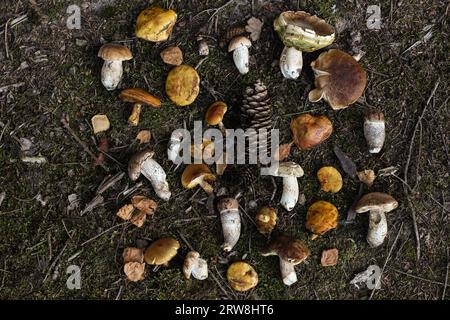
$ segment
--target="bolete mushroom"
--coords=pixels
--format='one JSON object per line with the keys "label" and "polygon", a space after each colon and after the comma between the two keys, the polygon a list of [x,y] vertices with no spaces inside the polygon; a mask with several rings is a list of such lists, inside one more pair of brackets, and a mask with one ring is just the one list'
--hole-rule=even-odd
{"label": "bolete mushroom", "polygon": [[338,49],[332,49],[326,52],[321,53],[317,60],[313,61],[311,65],[315,75],[315,89],[309,92],[309,101],[314,102],[320,101],[322,98],[335,110],[344,109],[358,100],[363,93],[366,85],[366,73],[357,61],[350,55]]}
{"label": "bolete mushroom", "polygon": [[365,195],[359,200],[355,207],[356,213],[361,213],[369,211],[369,228],[367,236],[367,241],[371,247],[378,247],[383,243],[388,231],[387,222],[385,213],[392,211],[398,207],[398,202],[391,196],[385,193],[373,192]]}
{"label": "bolete mushroom", "polygon": [[282,73],[285,78],[292,79],[298,78],[301,72],[303,62],[302,59],[302,52],[312,52],[327,46],[331,44],[335,38],[335,32],[334,28],[323,20],[316,16],[312,16],[304,11],[287,11],[280,14],[274,21],[274,28],[285,46],[280,59],[280,68]]}
{"label": "bolete mushroom", "polygon": [[138,125],[143,104],[144,105],[148,105],[157,108],[161,107],[161,100],[144,90],[139,88],[130,88],[124,90],[120,93],[120,97],[122,101],[126,102],[133,103],[133,107],[132,112],[128,119],[128,121],[131,125],[136,126]]}
{"label": "bolete mushroom", "polygon": [[152,265],[162,265],[167,266],[170,260],[176,255],[178,250],[180,246],[179,242],[175,239],[170,237],[166,237],[155,241],[145,250],[144,258],[146,263]]}
{"label": "bolete mushroom", "polygon": [[295,206],[298,200],[299,194],[299,190],[297,178],[303,176],[304,172],[300,165],[294,162],[283,162],[275,166],[269,167],[269,174],[276,177],[283,177],[283,190],[281,199],[280,203],[287,211],[291,211]]}
{"label": "bolete mushroom", "polygon": [[238,201],[234,198],[224,198],[219,201],[217,206],[220,216],[222,227],[223,232],[224,242],[222,246],[225,252],[230,252],[237,243],[239,239],[241,230],[241,222],[239,210],[239,205]]}
{"label": "bolete mushroom", "polygon": [[186,279],[190,279],[191,276],[198,280],[205,280],[208,276],[208,268],[207,263],[204,259],[200,258],[200,254],[195,251],[190,251],[186,256],[183,266],[183,273]]}
{"label": "bolete mushroom", "polygon": [[221,131],[224,132],[225,128],[222,122],[224,116],[227,111],[227,106],[225,102],[221,101],[218,101],[214,103],[207,109],[207,111],[205,115],[205,120],[207,124],[211,126],[215,126],[218,125]]}
{"label": "bolete mushroom", "polygon": [[331,122],[327,117],[323,115],[319,116],[315,116],[310,114],[303,114],[291,120],[291,129],[294,143],[296,144],[299,149],[304,150],[310,149],[318,145],[324,141],[329,138],[333,130],[333,126]]}
{"label": "bolete mushroom", "polygon": [[258,275],[255,269],[251,265],[247,263],[242,261],[232,263],[228,268],[227,273],[227,279],[231,287],[235,290],[240,292],[244,292],[249,290],[255,287],[258,283]]}
{"label": "bolete mushroom", "polygon": [[186,106],[192,104],[198,96],[200,88],[200,78],[196,70],[190,66],[186,65],[181,65],[172,69],[169,73],[167,77],[165,85],[166,93],[172,102],[179,106]]}
{"label": "bolete mushroom", "polygon": [[343,182],[342,177],[339,171],[333,167],[329,166],[325,166],[320,169],[317,173],[317,178],[320,184],[323,191],[328,192],[336,193],[340,191],[343,185]]}
{"label": "bolete mushroom", "polygon": [[157,7],[152,7],[144,10],[138,15],[136,25],[135,32],[137,37],[149,41],[154,42],[158,42],[167,40],[170,36],[177,19],[177,15],[175,11],[168,9],[168,10]]}
{"label": "bolete mushroom", "polygon": [[337,227],[338,219],[338,209],[332,204],[326,201],[320,200],[312,204],[308,209],[307,213],[307,217],[306,228],[314,234],[311,239],[313,240],[319,236]]}
{"label": "bolete mushroom", "polygon": [[276,226],[277,218],[277,211],[275,208],[267,206],[263,206],[258,212],[255,218],[255,222],[257,227],[257,230],[262,234],[267,235],[271,233],[275,227]]}
{"label": "bolete mushroom", "polygon": [[129,177],[132,181],[136,181],[141,174],[149,180],[157,195],[162,199],[166,201],[170,199],[171,194],[168,183],[166,179],[166,174],[163,168],[153,159],[154,152],[148,150],[144,150],[139,152],[132,156],[129,162],[128,169],[128,173]]}
{"label": "bolete mushroom", "polygon": [[251,41],[247,37],[243,36],[237,36],[232,39],[229,44],[228,48],[228,52],[233,52],[233,60],[238,71],[242,74],[247,74],[249,71],[249,49],[251,46]]}
{"label": "bolete mushroom", "polygon": [[364,135],[366,139],[370,154],[371,153],[379,153],[383,146],[385,139],[385,119],[383,114],[380,110],[372,109],[365,113],[364,126]]}
{"label": "bolete mushroom", "polygon": [[208,183],[216,180],[215,175],[211,172],[208,166],[204,164],[189,164],[185,169],[182,175],[181,180],[183,187],[187,189],[191,189],[199,186],[208,194],[212,194],[213,190],[212,184]]}
{"label": "bolete mushroom", "polygon": [[280,264],[280,269],[282,278],[285,285],[289,286],[297,282],[297,276],[294,267],[302,262],[310,255],[310,251],[304,243],[300,240],[283,234],[280,234],[270,241],[266,250],[262,254],[263,256],[278,255]]}
{"label": "bolete mushroom", "polygon": [[131,51],[126,47],[122,45],[109,43],[103,45],[100,49],[98,53],[98,57],[102,58],[104,62],[101,72],[101,81],[104,87],[109,91],[115,90],[122,78],[123,73],[123,69],[122,62],[133,58]]}

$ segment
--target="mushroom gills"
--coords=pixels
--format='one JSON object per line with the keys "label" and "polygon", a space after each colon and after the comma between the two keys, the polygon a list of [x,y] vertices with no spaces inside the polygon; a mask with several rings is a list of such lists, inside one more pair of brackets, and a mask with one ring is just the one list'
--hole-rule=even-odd
{"label": "mushroom gills", "polygon": [[220,212],[221,221],[223,232],[224,239],[223,250],[226,252],[230,252],[237,243],[239,239],[241,230],[241,223],[239,211],[238,209],[226,209]]}
{"label": "mushroom gills", "polygon": [[387,234],[387,221],[384,212],[376,210],[371,210],[369,216],[369,228],[367,236],[367,241],[372,248],[378,247],[383,243],[385,238]]}
{"label": "mushroom gills", "polygon": [[280,69],[284,77],[288,79],[297,79],[300,75],[303,65],[302,52],[293,47],[285,47],[281,55],[280,60]]}
{"label": "mushroom gills", "polygon": [[283,189],[282,196],[280,202],[280,204],[288,211],[292,211],[295,206],[298,200],[299,192],[297,177],[293,176],[289,177],[283,177]]}
{"label": "mushroom gills", "polygon": [[141,165],[141,173],[149,180],[153,187],[157,195],[162,199],[166,201],[170,200],[171,193],[169,189],[169,186],[166,179],[166,174],[163,168],[154,160],[148,157],[143,162]]}
{"label": "mushroom gills", "polygon": [[235,64],[236,67],[241,74],[247,74],[249,71],[249,50],[247,46],[243,45],[241,45],[233,51],[233,60]]}
{"label": "mushroom gills", "polygon": [[122,77],[123,73],[122,61],[111,61],[105,60],[101,71],[101,80],[106,89],[110,91],[114,90],[118,85],[119,84]]}
{"label": "mushroom gills", "polygon": [[285,285],[289,286],[297,282],[297,276],[295,271],[294,264],[282,259],[283,258],[279,258],[280,264],[280,269],[282,278]]}

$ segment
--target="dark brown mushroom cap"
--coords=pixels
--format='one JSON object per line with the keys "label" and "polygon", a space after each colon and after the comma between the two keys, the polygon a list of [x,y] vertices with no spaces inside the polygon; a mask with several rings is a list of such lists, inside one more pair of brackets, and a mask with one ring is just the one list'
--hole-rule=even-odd
{"label": "dark brown mushroom cap", "polygon": [[219,201],[217,207],[219,212],[221,212],[225,210],[232,210],[237,209],[239,208],[239,204],[237,200],[234,198],[224,198]]}
{"label": "dark brown mushroom cap", "polygon": [[332,108],[336,110],[345,108],[357,101],[363,93],[366,85],[366,73],[357,61],[350,55],[340,50],[332,49],[323,53],[314,61],[311,64],[316,76],[315,81],[315,89],[310,92],[309,97],[310,101],[317,101],[323,98],[329,103]]}
{"label": "dark brown mushroom cap", "polygon": [[154,152],[147,149],[139,152],[133,155],[130,160],[128,166],[128,172],[129,178],[133,181],[137,180],[139,178],[141,171],[141,164],[148,158],[152,158],[154,154]]}
{"label": "dark brown mushroom cap", "polygon": [[274,255],[278,255],[281,259],[293,264],[298,264],[302,262],[310,255],[310,251],[306,245],[300,240],[283,234],[280,234],[275,238],[270,241],[266,251],[262,253],[263,256]]}
{"label": "dark brown mushroom cap", "polygon": [[117,44],[111,43],[107,43],[100,48],[97,56],[105,60],[112,61],[120,61],[129,60],[133,58],[132,54],[130,50],[130,49],[125,46]]}
{"label": "dark brown mushroom cap", "polygon": [[125,102],[136,103],[153,106],[154,107],[160,107],[161,105],[161,100],[144,90],[139,88],[129,88],[121,91],[120,96],[121,100]]}
{"label": "dark brown mushroom cap", "polygon": [[357,213],[361,213],[374,210],[385,212],[390,212],[398,207],[398,202],[391,196],[385,193],[376,192],[372,192],[365,195],[360,199],[356,205],[355,210]]}

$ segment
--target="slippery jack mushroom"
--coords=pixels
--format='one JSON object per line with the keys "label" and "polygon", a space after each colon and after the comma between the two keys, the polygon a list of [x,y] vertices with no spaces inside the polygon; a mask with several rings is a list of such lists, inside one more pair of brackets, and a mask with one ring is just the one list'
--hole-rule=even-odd
{"label": "slippery jack mushroom", "polygon": [[373,109],[368,111],[365,116],[364,123],[364,135],[366,139],[370,154],[371,153],[379,153],[383,146],[385,139],[385,119],[383,114],[381,111]]}
{"label": "slippery jack mushroom", "polygon": [[138,15],[136,25],[135,32],[137,37],[149,41],[154,42],[158,42],[167,40],[170,36],[177,19],[177,15],[175,11],[168,9],[164,9],[157,7],[152,7],[144,10]]}
{"label": "slippery jack mushroom", "polygon": [[182,175],[181,180],[183,187],[187,189],[191,189],[199,186],[208,194],[213,194],[213,186],[208,182],[212,182],[216,180],[216,176],[212,173],[207,165],[203,164],[189,164],[185,169]]}
{"label": "slippery jack mushroom", "polygon": [[283,234],[280,234],[269,242],[267,249],[262,254],[263,256],[278,255],[280,264],[280,269],[283,282],[285,285],[289,286],[297,282],[297,276],[294,267],[302,262],[310,255],[310,251],[302,241]]}
{"label": "slippery jack mushroom", "polygon": [[222,132],[225,132],[225,128],[222,122],[224,116],[228,109],[226,103],[222,101],[218,101],[214,103],[207,109],[207,111],[205,115],[205,120],[207,124],[211,126],[215,126],[217,125]]}
{"label": "slippery jack mushroom", "polygon": [[169,261],[176,255],[178,250],[180,246],[179,242],[175,239],[170,237],[166,237],[155,241],[145,250],[144,258],[146,263],[150,265],[161,265],[168,266]]}
{"label": "slippery jack mushroom", "polygon": [[217,206],[220,216],[222,227],[223,232],[224,242],[222,246],[225,252],[230,252],[237,243],[239,239],[241,231],[241,220],[239,210],[239,205],[238,201],[234,198],[224,198],[218,202]]}
{"label": "slippery jack mushroom", "polygon": [[120,93],[120,97],[122,101],[126,102],[133,103],[133,109],[131,114],[128,119],[129,124],[136,126],[139,124],[140,114],[142,109],[142,105],[148,105],[157,108],[161,107],[161,100],[144,90],[139,88],[130,88],[124,90]]}
{"label": "slippery jack mushroom", "polygon": [[283,190],[281,199],[280,203],[287,211],[291,211],[295,206],[298,201],[299,194],[299,190],[297,178],[303,176],[304,172],[300,165],[294,162],[282,162],[278,166],[274,166],[269,169],[270,175],[283,178]]}
{"label": "slippery jack mushroom", "polygon": [[195,251],[190,251],[186,256],[183,266],[183,273],[186,279],[190,279],[191,276],[198,280],[205,280],[208,276],[208,268],[207,263],[204,259],[200,258],[200,254]]}
{"label": "slippery jack mushroom", "polygon": [[228,48],[228,52],[233,52],[233,60],[238,71],[243,75],[249,73],[249,49],[251,46],[251,41],[247,37],[243,36],[237,36],[232,39],[229,44]]}
{"label": "slippery jack mushroom", "polygon": [[171,194],[168,183],[166,179],[166,174],[163,168],[153,159],[154,152],[148,150],[144,150],[137,153],[131,157],[128,167],[128,173],[129,177],[132,181],[136,181],[141,174],[149,180],[156,193],[158,197],[166,201],[170,199]]}
{"label": "slippery jack mushroom", "polygon": [[188,65],[181,65],[172,69],[169,73],[166,80],[165,87],[166,93],[170,100],[178,106],[186,106],[192,104],[196,99],[199,93],[200,89],[200,78],[196,70],[192,67]]}
{"label": "slippery jack mushroom", "polygon": [[319,200],[312,204],[308,209],[307,213],[307,217],[306,228],[313,233],[312,240],[316,239],[318,236],[323,234],[337,227],[338,219],[338,209],[332,204],[326,201]]}
{"label": "slippery jack mushroom", "polygon": [[101,81],[105,88],[109,91],[115,90],[122,78],[123,73],[123,69],[122,62],[133,58],[131,51],[126,47],[118,44],[108,43],[101,47],[98,53],[98,57],[102,58],[104,62],[101,72]]}
{"label": "slippery jack mushroom", "polygon": [[378,247],[383,243],[388,231],[387,222],[385,213],[392,211],[398,207],[398,202],[391,196],[385,193],[373,192],[365,195],[359,200],[355,207],[356,213],[361,213],[369,211],[369,227],[367,237],[367,241],[371,247]]}
{"label": "slippery jack mushroom", "polygon": [[240,292],[244,292],[249,290],[255,287],[258,283],[258,275],[255,269],[251,265],[247,263],[242,261],[238,261],[231,264],[227,271],[227,278],[228,282],[233,289]]}
{"label": "slippery jack mushroom", "polygon": [[274,28],[285,46],[280,58],[280,69],[284,77],[288,79],[297,79],[301,72],[303,65],[302,52],[312,52],[329,45],[335,40],[335,33],[334,28],[323,20],[316,16],[312,16],[304,11],[287,11],[280,14],[274,21]]}

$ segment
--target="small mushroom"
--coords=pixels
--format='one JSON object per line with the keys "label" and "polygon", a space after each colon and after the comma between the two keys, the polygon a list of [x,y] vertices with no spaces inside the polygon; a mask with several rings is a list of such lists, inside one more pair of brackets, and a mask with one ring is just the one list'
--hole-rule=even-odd
{"label": "small mushroom", "polygon": [[138,15],[136,25],[135,32],[137,37],[149,41],[154,42],[158,42],[167,40],[170,36],[177,19],[177,15],[175,11],[168,9],[164,9],[157,7],[152,7],[144,10]]}
{"label": "small mushroom", "polygon": [[333,167],[329,166],[325,166],[320,169],[317,173],[317,179],[318,179],[321,186],[321,189],[325,192],[329,192],[336,193],[340,191],[343,185],[343,182],[342,177],[339,171]]}
{"label": "small mushroom", "polygon": [[168,266],[169,261],[176,255],[178,250],[180,246],[179,242],[175,239],[170,237],[165,237],[167,238],[162,238],[152,243],[145,251],[144,257],[147,264],[154,265],[161,265]]}
{"label": "small mushroom", "polygon": [[107,116],[102,114],[100,114],[93,116],[91,119],[92,126],[93,128],[94,134],[101,132],[106,131],[110,128],[110,124],[109,120]]}
{"label": "small mushroom", "polygon": [[228,52],[233,52],[233,60],[238,71],[242,74],[247,74],[249,71],[249,49],[251,46],[251,41],[247,37],[243,36],[237,36],[232,39],[229,44],[228,48]]}
{"label": "small mushroom", "polygon": [[209,47],[207,41],[201,36],[197,37],[197,39],[199,45],[199,55],[202,56],[208,56],[209,54]]}
{"label": "small mushroom", "polygon": [[255,287],[258,283],[258,275],[255,269],[251,265],[247,263],[242,261],[232,263],[228,268],[227,273],[227,278],[228,282],[233,289],[240,292],[244,292],[249,290]]}
{"label": "small mushroom", "polygon": [[287,211],[291,211],[295,206],[298,200],[299,190],[297,178],[303,176],[304,172],[300,165],[294,162],[283,162],[276,166],[272,166],[269,170],[270,175],[283,178],[283,190],[281,199],[280,203]]}
{"label": "small mushroom", "polygon": [[311,231],[314,235],[312,237],[313,240],[319,236],[337,227],[338,217],[338,209],[332,204],[326,201],[319,200],[312,204],[308,209],[307,213],[307,217],[306,228]]}
{"label": "small mushroom", "polygon": [[357,61],[350,55],[342,51],[336,49],[332,49],[321,54],[318,59],[310,63],[315,75],[315,89],[309,92],[309,101],[314,102],[320,101],[323,98],[335,110],[343,109],[356,102],[363,94],[366,84],[366,73]]}
{"label": "small mushroom", "polygon": [[190,279],[191,276],[198,280],[205,280],[208,276],[208,269],[207,262],[203,259],[200,258],[200,254],[195,251],[190,251],[186,256],[183,266],[183,273],[186,279]]}
{"label": "small mushroom", "polygon": [[169,73],[167,77],[165,85],[166,93],[172,102],[179,106],[186,106],[192,104],[196,99],[199,93],[200,89],[200,78],[196,70],[190,66],[186,65],[181,65],[172,69]]}
{"label": "small mushroom", "polygon": [[207,111],[205,115],[205,120],[208,125],[214,126],[218,125],[221,131],[224,132],[225,128],[222,122],[224,116],[227,111],[227,106],[225,102],[221,101],[218,101],[214,103],[207,109]]}
{"label": "small mushroom", "polygon": [[294,143],[296,144],[299,149],[304,150],[310,149],[320,144],[331,136],[333,130],[333,126],[331,122],[327,117],[323,115],[319,116],[315,116],[310,114],[304,114],[294,118],[291,122],[291,129]]}
{"label": "small mushroom", "polygon": [[153,159],[154,152],[148,150],[144,150],[137,153],[131,157],[128,167],[128,173],[129,177],[132,181],[136,181],[141,174],[149,180],[153,187],[157,195],[162,199],[166,201],[170,199],[171,194],[168,183],[166,179],[166,174],[163,168]]}
{"label": "small mushroom", "polygon": [[270,241],[266,250],[262,254],[263,256],[278,255],[280,264],[280,269],[282,278],[285,285],[289,286],[297,282],[297,276],[294,267],[302,262],[310,255],[310,251],[304,243],[300,240],[283,234],[280,234]]}
{"label": "small mushroom", "polygon": [[221,223],[223,232],[224,242],[222,246],[225,252],[230,252],[237,243],[239,239],[241,231],[241,220],[239,210],[239,205],[238,201],[234,198],[224,198],[218,202],[217,208],[220,214]]}
{"label": "small mushroom", "polygon": [[302,52],[297,50],[292,47],[285,47],[282,52],[279,63],[280,69],[284,77],[288,79],[297,79],[300,75],[303,65]]}
{"label": "small mushroom", "polygon": [[98,53],[98,57],[102,58],[104,62],[101,72],[101,81],[105,88],[109,91],[116,89],[122,78],[123,73],[123,69],[122,62],[133,58],[131,51],[126,47],[118,44],[108,43],[101,47]]}
{"label": "small mushroom", "polygon": [[271,233],[275,227],[276,226],[277,218],[277,211],[275,208],[266,206],[260,209],[257,214],[255,218],[255,222],[258,230],[261,234],[267,235]]}
{"label": "small mushroom", "polygon": [[148,105],[157,108],[161,107],[161,101],[156,97],[144,90],[139,88],[130,88],[122,91],[120,95],[121,100],[125,102],[133,103],[133,107],[131,115],[129,117],[128,121],[131,125],[136,126],[138,125],[142,108],[142,105]]}
{"label": "small mushroom", "polygon": [[366,139],[370,154],[371,153],[379,153],[383,146],[385,139],[385,119],[383,114],[381,111],[373,109],[367,112],[365,116],[364,125],[364,135]]}
{"label": "small mushroom", "polygon": [[369,211],[369,228],[367,236],[367,241],[371,247],[378,247],[383,243],[388,231],[387,222],[385,213],[392,211],[398,207],[398,202],[391,196],[385,193],[373,192],[365,195],[359,200],[355,207],[356,213],[361,213]]}
{"label": "small mushroom", "polygon": [[162,51],[161,50],[160,56],[164,63],[171,65],[180,66],[183,62],[183,54],[180,48],[176,46],[172,46],[167,48]]}
{"label": "small mushroom", "polygon": [[183,187],[187,189],[191,189],[199,186],[208,194],[213,194],[213,188],[209,182],[215,181],[216,179],[215,175],[211,172],[208,166],[204,164],[189,164],[185,169],[182,175],[181,180]]}

